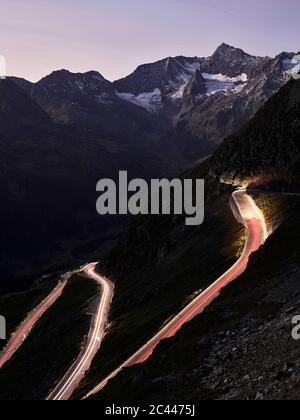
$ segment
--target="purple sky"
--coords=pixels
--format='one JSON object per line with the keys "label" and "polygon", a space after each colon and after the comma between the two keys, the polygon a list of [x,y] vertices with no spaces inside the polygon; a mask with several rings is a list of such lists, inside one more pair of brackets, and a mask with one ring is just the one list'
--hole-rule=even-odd
{"label": "purple sky", "polygon": [[299,32],[300,0],[63,0],[11,0],[1,2],[0,29],[0,55],[6,56],[8,74],[21,76],[34,81],[54,70],[64,68],[74,71],[98,70],[107,78],[111,80],[125,76],[131,72],[140,64],[175,55],[202,56],[210,55],[215,49],[223,41],[257,55],[274,55],[284,50],[298,52],[300,48]]}

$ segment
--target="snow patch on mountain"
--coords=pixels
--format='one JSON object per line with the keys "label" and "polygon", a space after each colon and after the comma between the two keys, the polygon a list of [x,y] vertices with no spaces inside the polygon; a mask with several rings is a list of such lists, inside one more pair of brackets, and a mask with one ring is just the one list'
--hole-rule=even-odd
{"label": "snow patch on mountain", "polygon": [[175,101],[180,100],[183,98],[184,93],[185,89],[189,82],[189,79],[188,79],[173,93],[169,96],[171,100]]}
{"label": "snow patch on mountain", "polygon": [[177,77],[177,82],[170,83],[169,86],[173,91],[168,95],[171,100],[174,101],[178,101],[182,99],[184,94],[185,89],[191,79],[195,74],[197,70],[200,70],[201,66],[202,65],[198,62],[193,62],[193,63],[186,61],[182,67],[182,71]]}
{"label": "snow patch on mountain", "polygon": [[237,94],[243,91],[245,87],[246,85],[247,87],[247,83],[242,83],[237,85],[232,89],[232,92],[235,94]]}
{"label": "snow patch on mountain", "polygon": [[197,72],[196,71],[201,69],[201,65],[200,62],[196,62],[192,63],[186,61],[184,65],[185,69],[189,72],[193,74]]}
{"label": "snow patch on mountain", "polygon": [[238,82],[246,82],[248,81],[248,77],[246,73],[242,73],[242,74],[237,76],[233,78],[230,77],[222,74],[211,74],[203,73],[202,75],[204,79],[209,80],[215,80],[221,82],[237,83]]}
{"label": "snow patch on mountain", "polygon": [[136,105],[144,108],[149,112],[156,112],[161,108],[162,104],[162,98],[161,91],[160,89],[156,89],[152,92],[148,92],[142,93],[136,96],[134,94],[128,93],[119,92],[115,92],[118,97],[122,100],[132,103]]}
{"label": "snow patch on mountain", "polygon": [[176,77],[176,81],[170,82],[168,86],[172,87],[177,90],[182,89],[183,85],[186,85],[190,79],[194,76],[197,70],[200,69],[200,63],[190,63],[186,62],[181,68],[181,72],[178,73]]}
{"label": "snow patch on mountain", "polygon": [[283,61],[284,71],[287,73],[285,74],[291,75],[299,73],[300,69],[300,55],[297,55],[292,58],[293,59],[288,59],[288,58]]}
{"label": "snow patch on mountain", "polygon": [[225,75],[219,74],[213,74],[203,73],[202,75],[206,82],[206,85],[208,89],[208,95],[213,95],[219,92],[224,92],[226,93],[232,91],[232,93],[238,93],[242,91],[247,84],[248,80],[247,74],[243,73],[242,74],[232,78]]}
{"label": "snow patch on mountain", "polygon": [[195,74],[197,70],[200,70],[201,66],[200,62],[196,61],[192,62],[185,61],[181,66],[181,70],[176,77],[176,81],[170,81],[168,85],[168,90],[172,92],[167,95],[173,101],[177,101],[182,99],[185,89],[187,85],[191,79]]}
{"label": "snow patch on mountain", "polygon": [[[207,95],[213,95],[219,92],[223,92],[225,94],[236,94],[241,92],[247,84],[248,78],[247,74],[243,73],[233,78],[222,74],[213,74],[203,73],[203,77],[205,80],[208,90]],[[144,108],[149,112],[158,112],[162,107],[162,91],[157,87],[153,92],[146,92],[136,95],[126,92],[115,92],[120,99]],[[169,92],[167,96],[170,100],[175,102],[182,100],[185,89],[191,79],[197,70],[200,69],[200,63],[196,62],[194,63],[186,63],[181,72],[177,76],[177,81],[169,82],[168,87]]]}

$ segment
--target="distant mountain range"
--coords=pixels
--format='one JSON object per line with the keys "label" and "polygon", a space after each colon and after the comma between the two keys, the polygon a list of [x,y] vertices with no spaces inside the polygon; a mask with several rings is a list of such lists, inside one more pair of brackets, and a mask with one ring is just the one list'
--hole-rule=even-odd
{"label": "distant mountain range", "polygon": [[98,218],[95,209],[96,196],[95,185],[101,177],[116,177],[119,170],[129,170],[130,176],[149,177],[174,176],[214,151],[224,138],[239,130],[258,110],[290,77],[290,72],[300,69],[299,62],[293,59],[295,53],[283,53],[274,58],[255,57],[223,43],[210,58],[190,57],[166,58],[156,63],[139,66],[133,74],[112,84],[95,71],[77,75],[66,70],[56,71],[36,83],[13,77],[0,81],[0,189],[4,205],[1,210],[1,225],[3,240],[0,250],[0,259],[5,275],[12,282],[5,284],[4,290],[14,289],[17,282],[45,272],[45,266],[49,270],[77,262],[79,258],[112,239],[118,237],[123,222]]}
{"label": "distant mountain range", "polygon": [[34,84],[22,79],[12,79],[22,88],[44,109],[53,120],[60,123],[84,123],[110,131],[118,132],[128,129],[129,121],[143,116],[142,111],[153,114],[170,130],[177,141],[172,143],[189,162],[195,153],[195,160],[201,155],[209,153],[227,136],[238,129],[253,116],[269,97],[273,95],[289,78],[292,71],[300,70],[300,62],[294,59],[296,53],[282,53],[274,58],[252,56],[242,50],[222,43],[212,56],[203,58],[197,57],[169,57],[154,63],[139,66],[133,73],[125,78],[112,83],[104,79],[100,73],[93,71],[83,74],[74,74],[65,70],[57,71]]}
{"label": "distant mountain range", "polygon": [[[222,44],[211,57],[203,58],[193,57],[195,58],[184,57],[168,58],[153,64],[142,65],[132,74],[126,78],[113,83],[116,92],[119,97],[147,108],[152,111],[158,111],[167,106],[176,105],[176,111],[180,113],[185,110],[187,105],[196,105],[204,102],[209,97],[221,93],[225,96],[241,94],[249,95],[251,89],[258,88],[266,94],[279,86],[287,79],[287,73],[294,65],[298,66],[297,62],[293,63],[294,53],[283,53],[275,58],[252,56],[239,49],[230,46],[226,44]],[[190,90],[191,83],[195,89]]]}

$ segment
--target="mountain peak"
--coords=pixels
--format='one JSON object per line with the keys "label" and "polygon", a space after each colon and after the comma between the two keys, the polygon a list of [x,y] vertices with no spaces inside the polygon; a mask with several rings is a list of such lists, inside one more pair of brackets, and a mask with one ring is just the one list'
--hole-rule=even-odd
{"label": "mountain peak", "polygon": [[226,43],[222,43],[216,50],[213,56],[220,55],[228,55],[232,54],[239,55],[250,56],[246,52],[239,48],[237,48]]}
{"label": "mountain peak", "polygon": [[107,80],[97,71],[91,71],[84,73],[73,73],[67,70],[63,69],[53,72],[39,81],[37,85],[48,91],[58,94],[68,95],[92,96],[102,94],[103,92],[113,94],[112,84]]}
{"label": "mountain peak", "polygon": [[217,50],[219,49],[223,50],[234,49],[236,48],[234,47],[233,46],[228,44],[224,42],[217,48]]}
{"label": "mountain peak", "polygon": [[230,77],[235,77],[244,73],[250,72],[250,69],[256,59],[256,57],[251,56],[241,49],[232,46],[225,43],[222,43],[217,49],[213,55],[209,58],[210,66],[210,73],[221,73]]}
{"label": "mountain peak", "polygon": [[42,79],[37,83],[41,83],[46,81],[63,82],[73,80],[85,80],[93,78],[95,80],[101,81],[103,82],[107,81],[105,79],[99,72],[95,71],[90,71],[83,73],[75,73],[65,69],[60,69],[62,70],[58,70],[54,71]]}

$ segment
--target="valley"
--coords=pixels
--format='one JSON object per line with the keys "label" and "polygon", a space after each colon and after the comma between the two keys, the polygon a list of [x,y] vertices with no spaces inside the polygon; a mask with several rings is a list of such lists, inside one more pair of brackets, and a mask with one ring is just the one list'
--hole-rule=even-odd
{"label": "valley", "polygon": [[[77,266],[112,248],[129,223],[127,217],[100,218],[95,211],[96,194],[95,187],[100,178],[116,179],[120,170],[127,170],[131,178],[147,179],[178,176],[201,159],[213,153],[226,136],[238,131],[280,87],[286,83],[292,72],[297,70],[298,62],[293,59],[296,53],[282,53],[275,57],[257,57],[224,43],[209,57],[171,57],[140,66],[129,77],[113,82],[108,81],[98,72],[75,73],[65,70],[57,70],[35,83],[20,78],[10,77],[0,81],[0,163],[2,170],[0,185],[3,199],[7,204],[1,211],[3,246],[0,250],[0,261],[4,268],[3,275],[9,277],[10,281],[1,283],[0,293],[18,292],[31,286],[39,277]],[[15,162],[15,169],[11,168],[10,162]],[[16,234],[20,238],[16,244]]]}
{"label": "valley", "polygon": [[[300,87],[298,78],[290,76],[300,68],[295,53],[284,52],[274,57],[258,57],[224,43],[209,57],[171,57],[140,66],[130,75],[112,83],[95,70],[81,74],[59,69],[35,83],[14,76],[0,81],[0,189],[5,206],[0,207],[2,242],[0,253],[3,280],[0,286],[0,312],[7,315],[10,344],[2,352],[0,362],[0,399],[23,400],[94,399],[98,400],[207,399],[289,399],[298,394],[299,352],[291,336],[293,316],[297,316],[299,301],[297,282],[299,278],[299,206],[300,148]],[[143,199],[150,193],[139,194],[137,188],[163,178],[165,190],[170,192],[172,176],[183,186],[201,182],[201,197],[190,187],[189,203],[180,203],[194,218],[189,223],[182,211],[159,214],[157,203],[151,216]],[[126,191],[137,194],[129,201],[115,188],[121,174],[126,174]],[[112,192],[100,198],[100,204],[109,203],[105,209],[99,205],[99,194],[112,185]],[[72,271],[67,283],[58,282],[67,270]],[[84,265],[87,276],[78,275],[77,269]],[[130,187],[129,178],[143,181]],[[155,184],[153,191],[157,193],[161,185]],[[90,260],[100,263],[85,266]],[[111,182],[99,185],[99,179]],[[205,201],[205,218],[201,206]]]}

